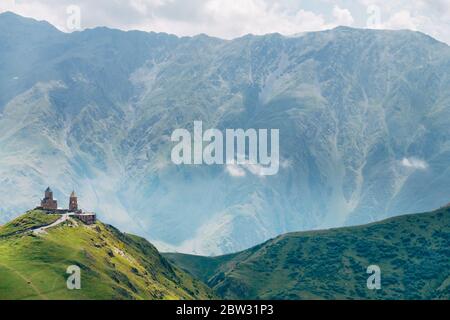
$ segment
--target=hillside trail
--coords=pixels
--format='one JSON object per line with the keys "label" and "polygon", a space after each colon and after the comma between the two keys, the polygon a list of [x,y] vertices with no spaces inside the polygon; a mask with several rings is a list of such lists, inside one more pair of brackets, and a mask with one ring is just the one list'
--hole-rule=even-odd
{"label": "hillside trail", "polygon": [[64,214],[57,220],[51,224],[41,227],[35,229],[31,229],[32,232],[37,235],[46,233],[46,230],[57,226],[62,223],[68,220],[70,216],[71,215],[65,214]]}
{"label": "hillside trail", "polygon": [[25,230],[22,230],[14,232],[10,234],[0,236],[0,239],[18,235],[26,234],[31,232],[37,235],[46,233],[46,230],[57,226],[66,221],[70,218],[71,214],[64,214],[59,219],[52,223],[48,225],[34,228],[29,228]]}

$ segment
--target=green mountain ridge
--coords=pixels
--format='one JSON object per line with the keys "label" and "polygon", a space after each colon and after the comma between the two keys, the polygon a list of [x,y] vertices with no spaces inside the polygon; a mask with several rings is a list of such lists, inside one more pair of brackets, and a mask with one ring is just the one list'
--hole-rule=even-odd
{"label": "green mountain ridge", "polygon": [[[209,299],[214,297],[212,291],[203,284],[172,265],[158,253],[157,249],[146,240],[133,235],[122,233],[113,227],[97,221],[95,225],[88,226],[79,221],[70,218],[59,225],[37,234],[34,230],[52,223],[59,219],[60,215],[48,215],[42,211],[33,210],[5,225],[0,227],[0,300],[35,299],[74,299],[78,300],[129,299],[153,299],[157,300],[168,299],[182,300],[187,299]],[[66,280],[71,275],[66,273],[67,267],[77,265],[81,270],[81,290],[67,290]]]}
{"label": "green mountain ridge", "polygon": [[[0,227],[0,300],[11,299],[75,299],[79,300],[128,299],[256,299],[450,299],[450,206],[431,212],[401,216],[362,226],[303,232],[288,233],[244,251],[228,255],[215,257],[196,256],[174,253],[159,253],[156,248],[143,238],[121,232],[115,228],[97,221],[95,225],[89,226],[71,218],[42,232],[40,228],[55,223],[61,216],[47,214],[36,209]],[[367,289],[367,268],[372,264],[381,268],[381,290],[371,290]],[[69,275],[66,271],[72,264],[81,268],[81,290],[68,290],[65,284]]]}
{"label": "green mountain ridge", "polygon": [[[255,247],[235,254],[216,257],[205,257],[174,253],[163,254],[172,262],[206,283],[221,297],[227,299],[450,299],[450,207],[445,207],[433,212],[401,216],[362,226],[285,234]],[[378,265],[381,269],[381,290],[372,291],[367,288],[367,268],[371,265]]]}

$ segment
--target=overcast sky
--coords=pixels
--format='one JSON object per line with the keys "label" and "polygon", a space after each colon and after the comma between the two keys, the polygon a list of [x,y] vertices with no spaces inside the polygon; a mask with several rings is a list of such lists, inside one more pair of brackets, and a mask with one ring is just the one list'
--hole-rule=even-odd
{"label": "overcast sky", "polygon": [[[0,12],[12,11],[24,16],[48,21],[63,31],[69,32],[78,26],[78,20],[82,29],[103,26],[126,30],[135,29],[170,33],[178,35],[193,35],[201,33],[228,39],[238,37],[248,33],[259,34],[277,32],[287,35],[332,28],[338,25],[344,25],[363,28],[406,29],[422,31],[442,41],[450,43],[450,0],[342,0],[338,1],[324,0],[305,1],[301,0],[0,0]],[[76,15],[79,10],[80,20]]]}

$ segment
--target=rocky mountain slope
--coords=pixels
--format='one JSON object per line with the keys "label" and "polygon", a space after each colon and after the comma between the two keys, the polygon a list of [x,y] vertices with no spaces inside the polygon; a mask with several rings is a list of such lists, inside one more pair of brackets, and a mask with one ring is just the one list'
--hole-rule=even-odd
{"label": "rocky mountain slope", "polygon": [[[398,214],[426,211],[443,205],[450,194],[450,126],[450,47],[421,33],[406,31],[380,31],[343,28],[291,37],[274,34],[263,36],[247,36],[229,41],[203,36],[181,38],[165,34],[120,31],[100,28],[67,34],[60,32],[48,24],[6,13],[0,15],[0,221],[5,222],[26,209],[31,201],[38,203],[43,188],[51,184],[57,196],[63,198],[76,188],[84,205],[98,212],[102,219],[127,231],[144,236],[163,249],[202,254],[220,254],[244,249],[285,232],[367,223]],[[244,167],[232,170],[222,166],[174,166],[170,160],[170,134],[177,128],[192,128],[193,120],[202,120],[205,128],[280,128],[280,172],[277,176],[261,177]]]}
{"label": "rocky mountain slope", "polygon": [[[164,254],[167,258],[180,267],[206,282],[221,296],[228,299],[429,299],[450,299],[450,206],[433,212],[403,216],[363,226],[317,231],[286,234],[240,253],[213,258],[178,254]],[[372,291],[367,288],[367,268],[372,265],[380,266],[381,273],[381,289]]]}
{"label": "rocky mountain slope", "polygon": [[[212,291],[203,284],[172,265],[147,241],[139,237],[123,233],[108,225],[98,222],[94,225],[88,226],[77,220],[71,218],[59,225],[40,233],[33,232],[34,229],[50,224],[60,217],[56,215],[48,215],[41,211],[31,211],[0,228],[0,300],[38,299],[51,299],[55,300],[68,299],[82,300],[133,299],[150,299],[154,300],[173,299],[209,299],[215,296]],[[81,290],[68,290],[66,283],[70,275],[66,273],[67,269],[74,265],[80,268]]]}

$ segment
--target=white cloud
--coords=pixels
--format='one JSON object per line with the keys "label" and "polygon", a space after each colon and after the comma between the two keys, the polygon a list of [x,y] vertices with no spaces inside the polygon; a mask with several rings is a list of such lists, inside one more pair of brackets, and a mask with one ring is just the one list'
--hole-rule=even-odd
{"label": "white cloud", "polygon": [[0,1],[0,12],[14,10],[15,2],[15,0],[4,0]]}
{"label": "white cloud", "polygon": [[230,165],[226,165],[226,170],[230,176],[235,177],[245,177],[247,174],[247,172],[253,175],[263,177],[265,176],[264,172],[264,167],[258,164],[254,164],[246,163],[247,164],[235,165],[237,164]]}
{"label": "white cloud", "polygon": [[68,17],[66,10],[69,5],[76,5],[81,8],[82,28],[90,28],[98,26],[106,26],[125,30],[136,29],[147,31],[165,32],[180,35],[194,35],[203,33],[224,38],[233,38],[250,33],[255,34],[263,34],[277,32],[285,34],[290,34],[308,31],[320,30],[334,26],[333,24],[327,24],[322,14],[300,9],[293,10],[282,4],[282,1],[253,0],[127,0],[120,1],[100,0],[93,1],[82,0],[16,0],[15,5],[11,4],[0,6],[0,12],[11,10],[25,16],[48,21],[60,29],[67,32],[66,21]]}
{"label": "white cloud", "polygon": [[256,176],[264,177],[265,175],[265,167],[258,164],[253,164],[249,162],[246,163],[237,165],[238,164],[226,165],[226,170],[230,176],[235,177],[242,177],[246,176],[247,172]]}
{"label": "white cloud", "polygon": [[351,25],[355,22],[351,13],[348,9],[343,9],[338,6],[339,5],[335,5],[333,9],[333,16],[335,17],[337,25],[349,26]]}
{"label": "white cloud", "polygon": [[[227,38],[231,38],[248,34],[264,34],[278,32],[284,34],[292,34],[304,31],[310,31],[322,29],[327,27],[325,20],[321,14],[316,14],[310,11],[303,10],[299,10],[292,12],[286,10],[276,2],[268,2],[264,0],[209,0],[204,2],[204,6],[201,10],[205,17],[205,21],[194,28],[195,29],[199,27],[206,33],[217,36]],[[195,30],[197,33],[201,30]]]}
{"label": "white cloud", "polygon": [[411,16],[410,12],[406,10],[403,10],[396,13],[392,16],[391,16],[387,22],[383,24],[384,27],[388,29],[404,29],[417,30],[420,20],[419,18]]}
{"label": "white cloud", "polygon": [[426,161],[414,157],[406,158],[405,156],[401,162],[401,164],[405,167],[413,169],[422,170],[426,170],[428,167],[428,165]]}
{"label": "white cloud", "polygon": [[[245,177],[248,173],[259,177],[263,177],[267,176],[268,171],[268,167],[258,164],[254,164],[247,161],[243,164],[239,164],[226,165],[226,171],[230,176],[235,177]],[[291,167],[292,164],[290,160],[281,159],[272,161],[277,161],[271,164],[271,165],[275,167],[279,167],[283,169],[287,169]]]}
{"label": "white cloud", "polygon": [[313,2],[282,0],[123,0],[119,1],[103,0],[14,0],[0,0],[0,12],[10,10],[22,15],[48,21],[65,32],[68,16],[66,10],[69,5],[78,5],[81,10],[81,27],[86,28],[104,26],[126,30],[135,29],[147,31],[166,32],[182,36],[203,33],[227,39],[238,37],[249,33],[262,34],[278,32],[287,35],[333,28],[338,25],[344,25],[358,27],[366,27],[371,15],[366,11],[370,6],[379,8],[381,20],[379,28],[398,29],[413,29],[424,32],[440,40],[450,42],[450,1],[446,0],[427,1],[423,0],[395,0],[386,2],[381,0],[360,0],[352,2],[341,0],[332,1],[324,0]]}
{"label": "white cloud", "polygon": [[423,32],[441,41],[450,43],[450,1],[446,0],[436,0],[432,1],[424,0],[398,0],[394,1],[374,0],[359,0],[359,2],[364,8],[375,7],[380,14],[381,22],[377,27],[383,29],[409,29]]}
{"label": "white cloud", "polygon": [[246,176],[246,171],[237,165],[227,165],[226,168],[226,170],[230,176],[235,177],[242,177]]}

